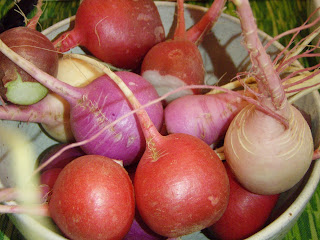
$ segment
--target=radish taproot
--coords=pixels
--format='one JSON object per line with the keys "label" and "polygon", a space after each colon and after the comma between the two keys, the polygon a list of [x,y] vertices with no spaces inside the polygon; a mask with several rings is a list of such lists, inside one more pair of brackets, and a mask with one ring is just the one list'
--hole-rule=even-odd
{"label": "radish taproot", "polygon": [[117,163],[107,157],[94,155],[88,155],[77,158],[64,167],[58,176],[53,188],[49,203],[49,209],[50,215],[54,221],[65,235],[71,239],[84,240],[97,240],[102,239],[107,240],[122,239],[129,230],[133,220],[135,211],[134,192],[132,183],[125,169]]}
{"label": "radish taproot", "polygon": [[[210,8],[204,16],[199,22],[199,24],[190,29],[189,35],[185,28],[184,11],[183,0],[177,0],[178,10],[177,24],[173,38],[157,44],[150,49],[143,60],[141,67],[141,75],[153,84],[160,96],[172,90],[185,85],[204,85],[205,71],[202,57],[198,48],[198,47],[203,37],[211,28],[213,24],[218,18],[225,4],[225,0],[215,0]],[[196,93],[200,93],[199,89],[188,89],[184,91],[180,91],[176,94],[166,98],[166,102],[169,102],[181,96]]]}
{"label": "radish taproot", "polygon": [[[105,75],[101,76],[84,87],[80,88],[74,87],[61,81],[42,71],[34,65],[14,52],[9,48],[0,40],[3,52],[8,51],[9,55],[18,65],[22,67],[37,79],[41,83],[54,92],[60,95],[70,103],[70,118],[72,133],[77,141],[84,141],[93,136],[97,136],[94,140],[88,142],[81,147],[86,154],[102,155],[114,159],[122,160],[124,165],[129,165],[139,160],[145,148],[145,140],[141,128],[137,119],[133,116],[123,119],[117,125],[110,128],[103,128],[118,118],[130,112],[132,108],[127,100],[116,84]],[[122,77],[143,104],[158,98],[158,94],[152,85],[146,80],[139,75],[132,72],[117,72],[118,75]],[[163,108],[160,102],[150,106],[146,109],[158,130],[162,127],[163,119]],[[88,57],[82,56],[82,57],[96,62],[106,68],[102,63]],[[103,130],[98,136],[96,134]]]}
{"label": "radish taproot", "polygon": [[[250,55],[253,67],[250,75],[255,77],[260,92],[259,105],[248,104],[234,119],[228,129],[224,143],[224,152],[227,161],[239,182],[250,191],[259,194],[275,194],[283,192],[289,189],[299,182],[309,168],[311,162],[314,149],[311,131],[307,123],[300,112],[290,104],[288,102],[278,74],[274,69],[270,57],[266,52],[258,37],[256,24],[248,0],[238,0],[233,2],[236,6],[239,15],[245,43]],[[262,107],[266,110],[261,111]]]}
{"label": "radish taproot", "polygon": [[53,42],[58,51],[65,52],[79,45],[88,49],[91,54],[105,62],[117,67],[128,69],[135,69],[139,67],[143,58],[149,49],[157,43],[163,41],[165,37],[165,33],[160,16],[155,4],[152,0],[119,0],[115,1],[111,0],[85,0],[81,2],[76,14],[75,27],[71,30],[66,32],[59,37]]}

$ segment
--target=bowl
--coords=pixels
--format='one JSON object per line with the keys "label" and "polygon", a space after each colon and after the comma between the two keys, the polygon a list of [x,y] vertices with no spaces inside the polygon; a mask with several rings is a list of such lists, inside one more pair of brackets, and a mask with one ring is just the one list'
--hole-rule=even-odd
{"label": "bowl", "polygon": [[[237,72],[245,70],[250,67],[250,60],[246,51],[242,45],[241,27],[238,19],[223,13],[213,28],[211,33],[206,36],[199,48],[204,61],[207,74],[206,79],[206,84],[215,84],[220,77],[222,82],[228,82]],[[247,239],[253,240],[282,239],[295,223],[305,208],[308,202],[312,196],[319,182],[320,176],[320,165],[319,161],[314,161],[306,175],[298,184],[288,191],[281,194],[280,198],[273,212],[267,225],[260,231]],[[28,215],[20,214],[10,214],[9,217],[27,239],[45,239],[60,240],[65,239],[54,227],[49,229],[35,218]],[[38,124],[9,121],[1,121],[1,126],[17,128],[24,133],[33,144],[36,154],[40,154],[49,147],[57,143],[45,134],[42,131]],[[319,93],[315,91],[298,100],[294,104],[311,116],[311,125],[315,146],[319,146],[320,130],[320,98]],[[156,2],[167,35],[172,36],[176,22],[175,13],[175,3],[169,2]],[[10,174],[10,160],[6,153],[6,148],[0,147],[0,187],[9,187],[14,185],[14,181]],[[75,17],[70,17],[50,27],[42,32],[50,39],[53,39],[63,32],[73,27]],[[197,22],[206,11],[207,9],[203,7],[186,4],[185,17],[187,28]],[[205,239],[209,239],[204,232],[197,232],[182,238],[184,240],[191,239],[196,240]],[[279,49],[283,48],[279,43],[275,42],[268,50],[271,55],[275,54]],[[271,37],[259,30],[259,35],[262,41],[266,43]],[[75,53],[84,53],[81,48],[77,47],[69,51]]]}

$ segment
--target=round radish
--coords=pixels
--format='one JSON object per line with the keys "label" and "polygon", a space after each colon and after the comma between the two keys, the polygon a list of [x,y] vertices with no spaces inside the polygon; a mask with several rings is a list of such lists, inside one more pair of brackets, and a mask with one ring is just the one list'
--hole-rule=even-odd
{"label": "round radish", "polygon": [[74,160],[65,167],[59,175],[54,185],[49,203],[49,209],[51,217],[65,235],[71,239],[84,240],[100,240],[98,239],[109,240],[122,239],[129,230],[133,220],[135,209],[133,185],[125,169],[110,159],[102,156],[92,155],[87,155]]}
{"label": "round radish", "polygon": [[186,133],[198,137],[210,145],[212,144],[216,145],[224,136],[232,119],[242,108],[248,104],[245,100],[235,95],[224,93],[218,94],[196,95],[187,95],[174,100],[165,107],[165,123],[168,133]]}
{"label": "round radish", "polygon": [[[53,76],[56,76],[58,69],[58,55],[49,39],[41,33],[34,29],[27,27],[17,27],[8,30],[0,34],[0,39],[4,42],[16,52],[33,63],[42,70]],[[0,85],[1,83],[0,93],[5,99],[13,103],[21,105],[29,105],[38,102],[47,95],[48,89],[35,80],[35,79],[12,62],[12,61],[2,54],[0,54],[0,74],[1,78]]]}
{"label": "round radish", "polygon": [[301,180],[309,168],[311,163],[314,149],[312,134],[310,128],[300,112],[292,105],[287,100],[281,81],[280,76],[274,68],[270,57],[266,52],[258,36],[256,23],[248,0],[233,0],[236,6],[241,20],[241,26],[243,31],[244,41],[249,52],[253,67],[253,71],[249,73],[256,78],[259,91],[259,102],[254,105],[250,104],[243,109],[232,121],[225,138],[224,147],[224,151],[226,159],[230,167],[241,184],[250,191],[259,194],[275,194],[283,192],[289,189]]}

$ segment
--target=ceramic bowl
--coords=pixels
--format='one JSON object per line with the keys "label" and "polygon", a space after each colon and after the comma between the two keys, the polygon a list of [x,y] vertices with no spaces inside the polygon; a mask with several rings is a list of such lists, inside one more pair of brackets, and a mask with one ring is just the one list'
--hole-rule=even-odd
{"label": "ceramic bowl", "polygon": [[[212,30],[212,33],[208,34],[199,48],[203,57],[207,73],[206,80],[207,84],[212,84],[222,77],[222,81],[228,82],[238,72],[247,69],[250,65],[248,55],[242,44],[241,30],[239,22],[236,18],[223,14],[219,19]],[[260,231],[249,238],[251,240],[280,239],[287,233],[297,220],[316,189],[320,176],[320,161],[314,161],[305,177],[294,187],[290,190],[282,194],[272,215],[268,225]],[[11,214],[10,217],[19,230],[25,235],[27,239],[45,239],[60,240],[64,239],[58,232],[50,230],[35,219],[26,215]],[[8,121],[1,121],[1,125],[18,128],[29,137],[35,147],[36,154],[39,154],[56,142],[44,134],[37,124]],[[314,92],[295,102],[295,105],[302,109],[311,116],[312,131],[314,139],[315,145],[319,145],[320,130],[319,126],[320,118],[320,98],[318,92]],[[168,36],[172,35],[176,23],[175,12],[175,4],[168,2],[156,2]],[[8,171],[10,164],[9,160],[4,152],[3,148],[0,148],[0,187],[5,186],[7,187],[13,185],[13,180]],[[74,24],[74,16],[60,22],[43,31],[43,32],[49,39],[53,39],[60,34],[68,29],[72,28]],[[199,20],[206,10],[206,8],[192,5],[186,5],[185,16],[187,28]],[[189,239],[197,240],[204,239],[208,239],[206,235],[201,232],[197,232],[183,237],[184,240]],[[283,47],[279,44],[275,43],[269,48],[269,53],[273,54]],[[264,43],[271,37],[260,31],[259,34]],[[82,48],[76,47],[70,52],[83,53]]]}

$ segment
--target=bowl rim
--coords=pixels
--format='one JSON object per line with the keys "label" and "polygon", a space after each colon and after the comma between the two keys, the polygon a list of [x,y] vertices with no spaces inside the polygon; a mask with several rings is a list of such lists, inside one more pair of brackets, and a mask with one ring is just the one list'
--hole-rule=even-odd
{"label": "bowl rim", "polygon": [[[295,222],[299,217],[303,211],[299,206],[303,206],[304,210],[314,193],[320,181],[320,163],[317,158],[314,163],[311,173],[305,184],[303,189],[289,207],[280,215],[264,228],[248,238],[248,240],[261,239],[270,239],[275,236],[275,233],[280,233],[287,226],[289,222]],[[42,225],[32,217],[24,214],[10,214],[9,218],[25,236],[29,236],[23,226],[28,226],[33,228],[32,232],[34,231],[41,235],[41,233],[45,234],[46,239],[59,240],[67,239]],[[54,24],[41,32],[46,35],[75,20],[75,16],[71,16]],[[185,3],[185,7],[205,12],[208,8],[202,6]],[[223,13],[222,14],[223,18],[240,25],[239,19],[233,16]],[[171,7],[177,4],[174,2],[154,1],[157,7],[163,6],[167,6]],[[315,91],[311,93],[316,100],[314,104],[320,109],[320,95],[318,91]],[[260,36],[268,40],[272,39],[272,37],[258,28],[258,32]],[[280,50],[284,48],[284,46],[276,41],[272,44]]]}

